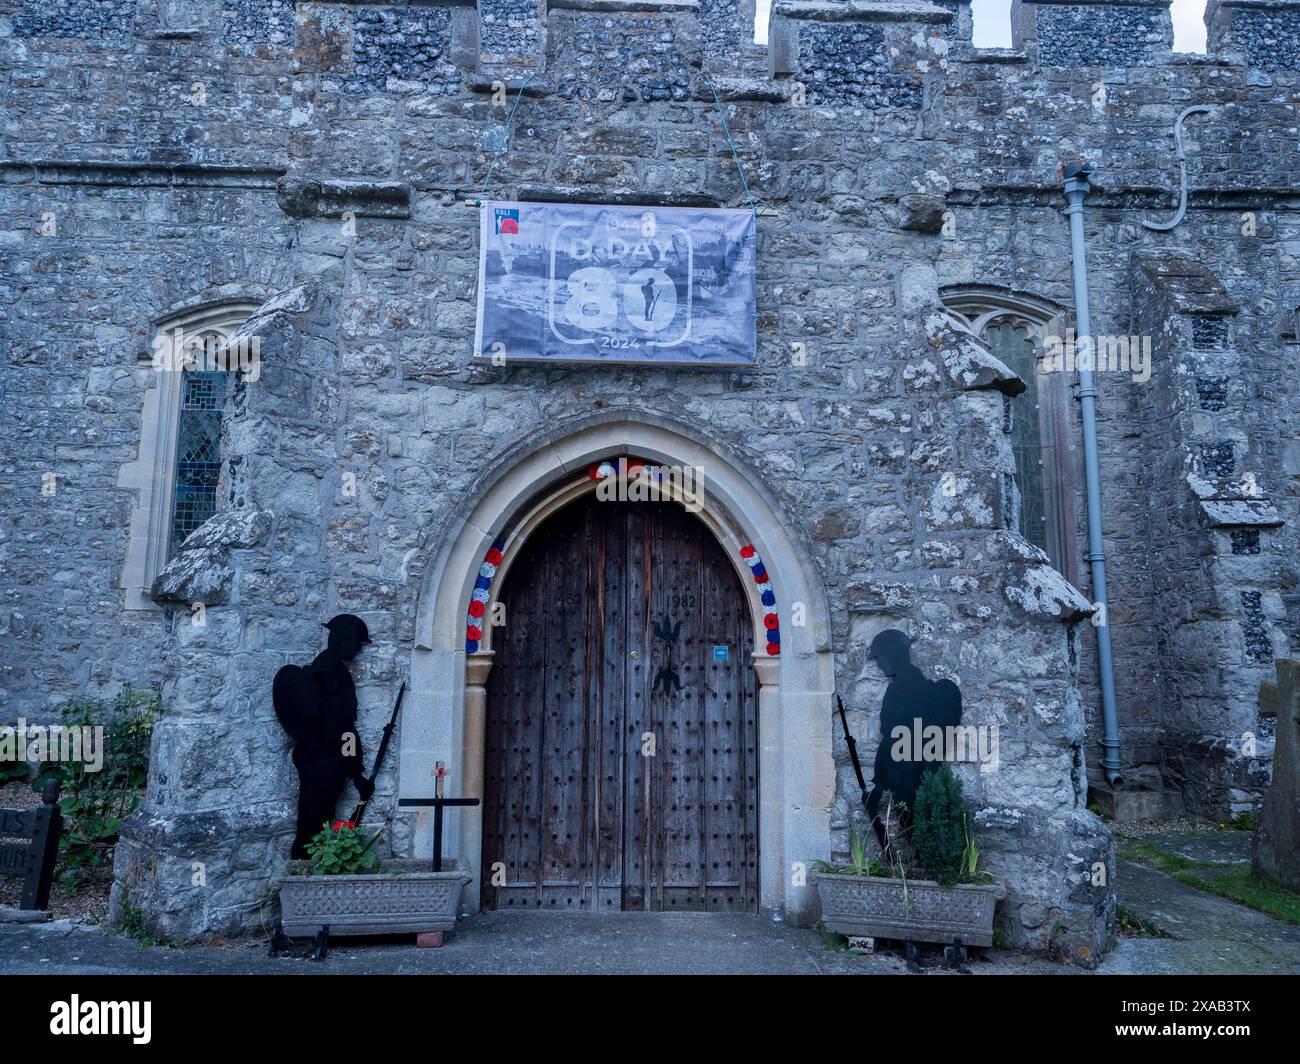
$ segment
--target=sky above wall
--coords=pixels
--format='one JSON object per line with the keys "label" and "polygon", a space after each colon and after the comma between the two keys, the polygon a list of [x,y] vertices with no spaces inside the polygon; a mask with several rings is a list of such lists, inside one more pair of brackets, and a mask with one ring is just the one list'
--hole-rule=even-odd
{"label": "sky above wall", "polygon": [[[973,0],[974,29],[973,42],[977,47],[1002,48],[1011,47],[1010,14],[1011,0]],[[1203,19],[1206,0],[1173,0],[1171,11],[1174,29],[1174,50],[1182,52],[1204,52],[1206,47],[1206,32]],[[755,41],[766,43],[771,0],[757,0]]]}

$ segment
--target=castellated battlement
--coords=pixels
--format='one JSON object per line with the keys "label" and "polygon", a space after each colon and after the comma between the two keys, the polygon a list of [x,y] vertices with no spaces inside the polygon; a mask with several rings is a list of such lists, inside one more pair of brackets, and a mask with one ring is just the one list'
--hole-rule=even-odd
{"label": "castellated battlement", "polygon": [[[362,3],[345,0],[233,0],[219,4],[204,0],[7,0],[7,35],[20,42],[82,41],[103,52],[148,50],[165,41],[215,44],[232,58],[272,59],[295,53],[306,68],[329,66],[349,93],[463,92],[481,73],[544,73],[550,86],[564,86],[604,65],[651,74],[655,42],[672,44],[686,67],[699,67],[713,76],[799,81],[817,104],[852,107],[920,106],[925,77],[939,74],[952,60],[988,65],[994,78],[1005,66],[1139,70],[1171,64],[1244,67],[1264,75],[1300,70],[1300,3],[1295,0],[1210,0],[1207,11],[1208,51],[1205,57],[1174,53],[1169,0],[1013,0],[1013,49],[974,50],[969,0],[775,0],[768,46],[753,43],[755,0],[510,0]],[[745,93],[762,99],[764,89],[755,83]],[[589,45],[573,53],[574,39]]]}

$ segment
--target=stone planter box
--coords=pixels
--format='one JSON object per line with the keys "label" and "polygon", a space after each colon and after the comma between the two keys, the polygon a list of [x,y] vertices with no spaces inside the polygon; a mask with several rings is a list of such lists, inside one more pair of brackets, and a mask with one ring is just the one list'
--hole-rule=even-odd
{"label": "stone planter box", "polygon": [[428,861],[406,862],[389,860],[383,863],[388,870],[377,874],[321,876],[290,875],[281,883],[280,898],[284,933],[292,937],[315,935],[322,926],[328,926],[330,935],[379,935],[447,931],[454,928],[462,889],[472,878],[462,870],[427,872]]}
{"label": "stone planter box", "polygon": [[813,875],[820,896],[823,922],[828,930],[844,935],[952,944],[959,940],[964,946],[991,946],[995,903],[1006,895],[1004,884],[960,884],[944,887],[932,881],[907,880],[905,900],[903,883],[900,879],[840,874],[818,873]]}

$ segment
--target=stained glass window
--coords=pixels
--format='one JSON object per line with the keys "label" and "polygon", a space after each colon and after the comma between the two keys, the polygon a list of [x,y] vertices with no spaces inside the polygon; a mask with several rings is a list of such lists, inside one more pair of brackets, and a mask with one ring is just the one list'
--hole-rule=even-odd
{"label": "stained glass window", "polygon": [[211,517],[216,509],[217,482],[220,469],[220,432],[227,377],[223,370],[209,371],[185,371],[182,377],[173,511],[170,544],[173,553],[187,536]]}
{"label": "stained glass window", "polygon": [[1017,373],[1026,384],[1028,390],[1011,401],[1011,438],[1016,470],[1015,477],[1019,495],[1019,531],[1024,538],[1049,553],[1044,476],[1044,455],[1040,416],[1036,345],[1024,328],[1010,322],[1002,322],[988,327],[985,337],[992,353]]}

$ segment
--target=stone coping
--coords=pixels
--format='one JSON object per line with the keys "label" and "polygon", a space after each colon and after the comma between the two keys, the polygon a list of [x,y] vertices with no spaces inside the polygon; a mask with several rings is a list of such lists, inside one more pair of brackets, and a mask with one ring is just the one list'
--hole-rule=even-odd
{"label": "stone coping", "polygon": [[1041,6],[1110,7],[1119,7],[1170,8],[1172,0],[1022,0],[1025,5]]}
{"label": "stone coping", "polygon": [[645,189],[603,189],[597,192],[589,187],[579,187],[527,184],[518,187],[516,199],[522,202],[589,203],[616,205],[704,208],[715,208],[721,206],[720,200],[703,193],[687,191],[677,192],[664,192]]}
{"label": "stone coping", "polygon": [[109,161],[47,160],[2,160],[0,164],[0,182],[84,185],[173,187],[190,186],[274,189],[287,170],[279,167],[239,166],[217,164]]}
{"label": "stone coping", "polygon": [[778,0],[771,12],[772,18],[780,17],[803,20],[948,23],[954,18],[954,11],[923,0],[846,0],[842,2],[829,2],[825,0]]}
{"label": "stone coping", "polygon": [[1207,13],[1216,8],[1237,8],[1263,10],[1279,10],[1300,8],[1300,0],[1209,0],[1207,7]]}
{"label": "stone coping", "polygon": [[563,9],[612,13],[649,11],[672,12],[698,12],[700,8],[699,0],[548,0],[548,10]]}

